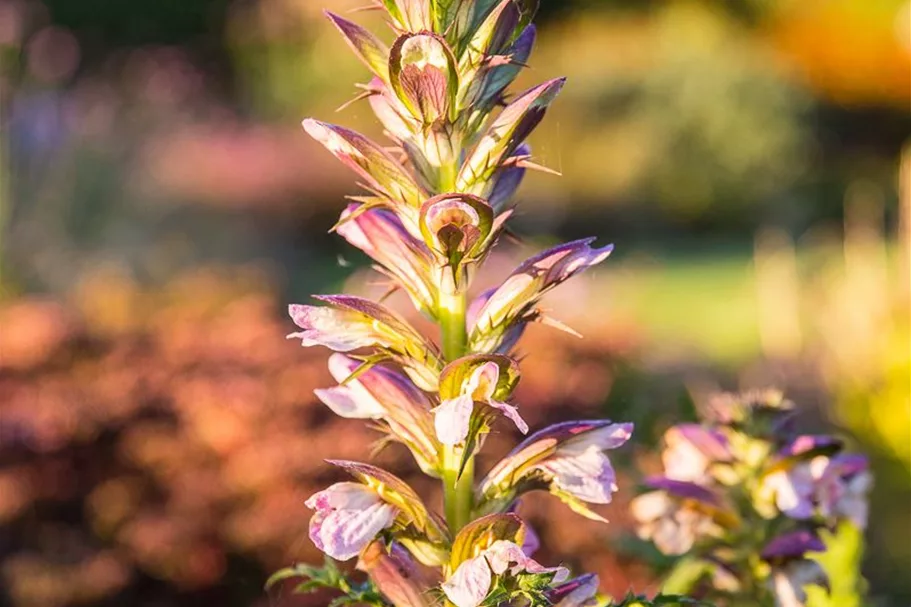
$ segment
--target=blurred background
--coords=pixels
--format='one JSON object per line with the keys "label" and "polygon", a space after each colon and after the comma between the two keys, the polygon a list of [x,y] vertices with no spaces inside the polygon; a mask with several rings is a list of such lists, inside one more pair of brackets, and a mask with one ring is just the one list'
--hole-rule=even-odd
{"label": "blurred background", "polygon": [[[18,607],[223,605],[316,605],[319,600],[266,595],[261,588],[269,572],[295,561],[320,559],[306,535],[305,497],[336,478],[321,458],[366,458],[373,434],[357,422],[335,419],[312,397],[313,388],[330,385],[325,353],[287,342],[286,303],[341,289],[375,293],[364,258],[327,233],[355,179],[298,128],[301,117],[315,115],[380,135],[364,103],[333,114],[367,74],[320,13],[323,4],[342,12],[359,5],[351,0],[0,0],[0,605]],[[542,0],[539,44],[519,86],[566,74],[569,85],[531,141],[537,159],[564,176],[530,175],[520,191],[515,230],[526,242],[502,245],[480,283],[501,279],[523,254],[561,239],[591,235],[616,244],[616,252],[600,269],[561,288],[547,302],[584,340],[535,327],[526,338],[519,401],[531,426],[581,416],[602,416],[637,422],[636,444],[618,455],[620,469],[654,468],[662,429],[693,414],[693,405],[715,390],[779,386],[798,403],[807,428],[832,428],[873,458],[876,480],[864,567],[874,606],[905,607],[911,603],[911,365],[909,277],[911,234],[911,152],[901,153],[911,134],[911,4],[905,0]],[[588,524],[543,495],[524,506],[550,548],[541,558],[599,572],[605,591],[654,590],[657,573],[626,545],[633,472],[625,472],[619,500],[604,510],[612,525]],[[432,494],[434,487],[417,477],[404,451],[390,448],[378,460]],[[516,439],[505,427],[491,437],[487,466]],[[379,26],[377,16],[362,12],[360,22]]]}

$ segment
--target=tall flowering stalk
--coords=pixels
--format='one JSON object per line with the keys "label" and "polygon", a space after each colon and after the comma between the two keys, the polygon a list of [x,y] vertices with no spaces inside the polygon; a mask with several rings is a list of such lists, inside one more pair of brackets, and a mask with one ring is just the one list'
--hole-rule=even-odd
{"label": "tall flowering stalk", "polygon": [[533,533],[514,511],[520,497],[535,490],[549,491],[582,515],[603,521],[591,506],[609,503],[618,486],[606,452],[627,442],[633,425],[599,420],[564,423],[534,432],[479,482],[475,482],[475,458],[494,424],[514,424],[523,434],[529,430],[511,396],[521,375],[511,351],[528,323],[547,320],[537,304],[544,294],[574,275],[605,260],[612,246],[594,247],[590,238],[548,249],[521,263],[500,286],[467,300],[473,276],[499,238],[510,215],[509,202],[527,169],[538,169],[525,142],[565,83],[560,77],[513,95],[505,92],[528,60],[535,38],[535,0],[381,0],[375,7],[383,10],[395,37],[390,44],[340,15],[325,13],[372,75],[359,96],[368,102],[392,143],[383,146],[350,129],[308,118],[303,128],[358,176],[363,190],[343,212],[334,230],[377,262],[375,268],[406,294],[416,308],[440,327],[438,340],[421,334],[401,316],[378,302],[347,295],[320,296],[316,305],[291,305],[289,314],[300,330],[290,335],[306,346],[321,345],[335,351],[328,364],[338,385],[317,391],[318,398],[340,416],[373,420],[394,440],[406,445],[423,472],[442,481],[445,517],[435,514],[406,483],[385,470],[361,462],[329,461],[352,476],[312,496],[306,504],[313,512],[309,537],[328,557],[341,561],[357,558],[369,581],[357,585],[330,565],[323,569],[301,566],[280,572],[275,580],[298,574],[310,579],[302,587],[330,586],[344,593],[337,601],[406,607],[554,604],[575,607],[594,603],[598,579],[590,575],[572,579],[564,567],[546,567],[533,560]]}
{"label": "tall flowering stalk", "polygon": [[[845,597],[808,603],[813,585],[822,593],[830,584],[819,562],[828,548],[822,537],[851,526],[860,531],[866,527],[868,511],[867,495],[872,482],[865,456],[843,452],[842,442],[833,436],[798,434],[793,429],[792,404],[776,392],[756,392],[738,396],[724,395],[712,400],[704,423],[675,425],[665,433],[664,475],[646,480],[647,491],[633,501],[632,508],[640,537],[652,541],[663,554],[681,556],[665,587],[674,591],[694,592],[723,605],[755,607],[860,604],[858,599],[847,604]],[[859,588],[847,589],[856,598]]]}

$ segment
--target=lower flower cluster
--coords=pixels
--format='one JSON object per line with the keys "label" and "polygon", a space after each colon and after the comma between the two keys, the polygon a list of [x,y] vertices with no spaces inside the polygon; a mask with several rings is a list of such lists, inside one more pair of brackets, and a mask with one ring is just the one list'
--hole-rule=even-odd
{"label": "lower flower cluster", "polygon": [[794,430],[793,405],[775,392],[756,392],[739,396],[725,395],[712,400],[704,423],[679,424],[665,433],[664,475],[645,480],[646,491],[632,502],[632,512],[637,521],[639,537],[652,542],[665,555],[685,555],[676,568],[678,582],[683,577],[687,590],[698,590],[709,599],[739,604],[801,607],[807,603],[808,586],[828,587],[828,580],[816,558],[827,549],[819,534],[849,523],[863,530],[867,522],[867,495],[872,482],[866,457],[844,452],[842,442],[833,436],[800,434]]}

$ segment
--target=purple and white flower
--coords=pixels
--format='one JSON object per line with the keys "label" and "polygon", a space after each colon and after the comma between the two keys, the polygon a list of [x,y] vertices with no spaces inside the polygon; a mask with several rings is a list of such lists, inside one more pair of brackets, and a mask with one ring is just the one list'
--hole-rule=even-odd
{"label": "purple and white flower", "polygon": [[732,457],[727,438],[721,432],[696,424],[680,424],[669,428],[664,437],[666,447],[662,454],[662,461],[664,465],[664,475],[668,478],[699,483],[710,480],[710,470],[714,463],[731,461]]}
{"label": "purple and white flower", "polygon": [[437,438],[445,445],[455,445],[464,442],[469,434],[470,422],[475,402],[483,403],[499,411],[512,421],[521,432],[528,433],[528,426],[519,414],[517,408],[495,398],[501,378],[501,366],[493,361],[488,361],[476,367],[467,380],[463,383],[460,395],[454,398],[443,400],[439,406],[434,410],[435,416],[434,420]]}
{"label": "purple and white flower", "polygon": [[576,274],[607,259],[613,248],[612,244],[598,249],[590,246],[594,239],[590,238],[567,243],[544,251],[526,260],[497,288],[490,293],[485,293],[483,303],[476,308],[469,334],[469,343],[474,352],[500,352],[505,335],[517,326],[536,319],[541,314],[534,308],[544,294]]}
{"label": "purple and white flower", "polygon": [[872,478],[869,473],[866,457],[855,455],[841,454],[833,457],[817,456],[809,460],[798,461],[789,468],[775,470],[763,479],[761,490],[762,496],[773,499],[778,509],[789,517],[800,520],[809,519],[816,515],[826,518],[845,517],[862,529],[866,526],[868,515],[867,495],[872,484]]}
{"label": "purple and white flower", "polygon": [[617,488],[616,476],[606,452],[621,446],[629,440],[633,430],[633,423],[612,423],[606,420],[562,422],[535,433],[524,441],[494,467],[482,482],[481,493],[492,508],[509,503],[522,491],[535,486],[543,480],[548,490],[562,499],[573,509],[587,517],[599,520],[604,520],[583,504],[608,504]]}
{"label": "purple and white flower", "polygon": [[631,512],[637,521],[637,533],[641,539],[651,540],[662,553],[670,555],[680,555],[690,551],[698,540],[717,535],[720,529],[712,513],[719,511],[720,501],[714,493],[695,483],[664,478],[653,478],[646,483],[653,491],[646,493],[635,498],[630,505]]}
{"label": "purple and white flower", "polygon": [[439,466],[439,443],[435,438],[431,410],[432,404],[428,396],[399,373],[386,367],[375,366],[345,382],[359,366],[360,362],[342,354],[333,354],[329,360],[329,371],[337,381],[345,383],[334,387],[314,390],[315,395],[334,412],[341,417],[360,419],[376,419],[385,421],[393,437],[402,442],[410,449],[425,472],[436,474]]}
{"label": "purple and white flower", "polygon": [[305,504],[316,511],[310,522],[309,534],[311,539],[318,548],[326,554],[340,561],[348,560],[356,556],[369,545],[380,532],[393,524],[399,511],[396,507],[386,502],[372,489],[362,484],[351,482],[339,482],[311,496]]}
{"label": "purple and white flower", "polygon": [[377,348],[402,364],[411,379],[420,387],[427,390],[436,389],[438,371],[442,366],[435,346],[414,329],[400,316],[382,305],[360,297],[343,295],[316,296],[315,298],[329,305],[321,306],[295,304],[289,305],[289,313],[293,321],[303,330],[289,334],[288,339],[301,339],[303,347],[322,345],[338,352],[346,352],[365,347]]}
{"label": "purple and white flower", "polygon": [[357,205],[349,205],[340,217],[337,232],[351,244],[358,248],[380,264],[378,270],[389,276],[401,286],[418,309],[432,316],[436,314],[436,300],[435,263],[430,252],[422,242],[412,236],[394,213],[385,209],[373,209],[365,211]]}
{"label": "purple and white flower", "polygon": [[823,552],[826,546],[815,533],[802,529],[777,536],[770,541],[762,551],[761,557],[772,565],[772,569],[769,584],[774,594],[776,607],[804,607],[807,600],[806,586],[815,585],[828,588],[828,579],[824,571],[817,561],[804,557],[811,552]]}
{"label": "purple and white flower", "polygon": [[554,607],[591,607],[597,604],[597,594],[599,586],[599,577],[594,574],[586,574],[568,581],[555,587],[546,594]]}
{"label": "purple and white flower", "polygon": [[482,603],[490,591],[494,575],[503,575],[516,576],[523,573],[538,574],[553,574],[552,583],[558,584],[568,578],[568,570],[562,567],[544,567],[526,555],[521,546],[507,540],[497,540],[475,557],[462,562],[448,580],[442,584],[443,591],[449,600],[457,607],[476,607]]}

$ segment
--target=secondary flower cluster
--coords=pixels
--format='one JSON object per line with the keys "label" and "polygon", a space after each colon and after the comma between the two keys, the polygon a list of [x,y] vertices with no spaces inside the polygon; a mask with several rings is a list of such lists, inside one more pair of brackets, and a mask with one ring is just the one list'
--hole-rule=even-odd
{"label": "secondary flower cluster", "polygon": [[[402,290],[419,311],[440,326],[439,341],[418,332],[405,318],[377,301],[346,295],[318,296],[319,305],[290,305],[290,317],[301,330],[290,335],[306,346],[321,345],[335,351],[328,366],[338,385],[317,391],[317,397],[341,417],[373,420],[392,440],[405,444],[424,473],[443,480],[446,519],[433,513],[410,487],[389,472],[364,463],[332,461],[354,477],[311,496],[306,505],[315,511],[309,528],[312,541],[329,556],[340,561],[357,558],[380,593],[379,603],[405,607],[427,607],[443,601],[456,606],[547,604],[574,607],[591,602],[598,580],[591,575],[571,580],[563,567],[544,567],[532,559],[533,534],[514,512],[519,497],[533,490],[547,490],[587,517],[600,518],[589,505],[609,503],[618,485],[605,451],[621,446],[631,435],[632,425],[597,421],[563,423],[534,433],[476,484],[473,461],[491,427],[503,417],[525,434],[529,429],[511,398],[521,373],[510,353],[529,322],[549,321],[537,305],[544,294],[570,277],[606,259],[612,247],[595,248],[589,238],[547,249],[523,262],[498,286],[467,300],[473,276],[503,232],[512,210],[507,206],[528,168],[538,168],[525,141],[562,87],[563,79],[553,79],[509,98],[505,91],[528,60],[535,37],[535,0],[382,0],[381,7],[395,36],[390,46],[357,24],[331,13],[326,14],[372,75],[358,99],[367,99],[392,145],[382,145],[343,127],[307,118],[302,125],[309,134],[358,175],[365,194],[352,197],[333,230],[369,256],[393,288]],[[438,576],[418,576],[416,563],[439,570]]]}
{"label": "secondary flower cluster", "polygon": [[792,404],[774,392],[719,396],[712,402],[705,424],[677,424],[665,433],[664,475],[646,480],[649,491],[633,500],[632,508],[641,538],[651,540],[663,554],[687,556],[684,562],[691,573],[691,585],[708,584],[708,598],[744,598],[752,604],[800,607],[807,601],[806,585],[827,586],[826,575],[812,556],[827,549],[818,532],[824,528],[833,529],[846,520],[863,529],[867,521],[867,496],[871,483],[866,457],[842,452],[842,442],[831,436],[796,434],[793,430]]}

